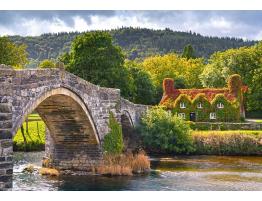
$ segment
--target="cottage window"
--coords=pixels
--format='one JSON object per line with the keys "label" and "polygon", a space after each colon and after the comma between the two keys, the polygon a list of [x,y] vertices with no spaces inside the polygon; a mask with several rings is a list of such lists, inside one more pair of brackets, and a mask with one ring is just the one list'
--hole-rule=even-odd
{"label": "cottage window", "polygon": [[197,108],[201,109],[202,107],[203,109],[202,103],[200,102],[197,103]]}
{"label": "cottage window", "polygon": [[216,119],[216,113],[210,113],[210,119]]}
{"label": "cottage window", "polygon": [[180,108],[186,108],[185,103],[183,102],[180,103]]}
{"label": "cottage window", "polygon": [[185,119],[185,113],[178,113],[178,117],[183,118],[181,119]]}
{"label": "cottage window", "polygon": [[217,108],[221,109],[224,108],[224,104],[220,102],[220,103],[217,104]]}

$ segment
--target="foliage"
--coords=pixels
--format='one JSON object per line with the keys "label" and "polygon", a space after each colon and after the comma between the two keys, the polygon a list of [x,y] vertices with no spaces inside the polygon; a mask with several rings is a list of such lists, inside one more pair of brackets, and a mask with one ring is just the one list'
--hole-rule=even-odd
{"label": "foliage", "polygon": [[[39,118],[36,119],[36,116],[29,116],[28,123],[28,133],[25,132],[25,136],[27,140],[27,142],[25,146],[24,141],[22,134],[21,129],[19,129],[13,140],[14,144],[14,150],[17,151],[25,151],[23,150],[31,151],[35,151],[44,150],[45,140],[45,125],[43,121]],[[23,126],[25,128],[26,128],[26,124],[24,121]],[[38,128],[37,126],[38,123]],[[39,130],[39,134],[38,132]]]}
{"label": "foliage", "polygon": [[156,87],[161,88],[162,88],[162,82],[166,77],[171,78],[175,80],[175,86],[176,84],[176,80],[178,79],[180,84],[182,81],[183,85],[187,88],[191,88],[193,87],[197,88],[201,88],[201,84],[200,80],[198,76],[202,71],[204,67],[204,60],[200,58],[196,59],[189,59],[183,58],[180,56],[176,54],[172,53],[173,54],[169,54],[161,56],[155,56],[149,57],[144,60],[142,64],[142,68],[148,72],[149,72]]}
{"label": "foliage", "polygon": [[195,154],[201,154],[224,155],[258,155],[262,154],[262,145],[260,141],[262,137],[262,131],[209,131],[205,132],[201,131],[194,131],[192,135],[193,135],[194,145],[196,149]]}
{"label": "foliage", "polygon": [[[214,120],[220,122],[222,121],[227,122],[236,121],[240,121],[240,112],[239,104],[236,100],[234,101],[228,101],[223,94],[217,94],[211,102],[211,110],[216,113],[216,120]],[[223,108],[219,108],[218,109],[217,104],[222,103],[224,107]]]}
{"label": "foliage", "polygon": [[[182,53],[183,49],[187,44],[191,44],[194,48],[197,57],[203,57],[208,58],[213,53],[217,51],[223,51],[230,48],[235,48],[243,46],[249,46],[254,44],[254,41],[245,41],[241,39],[231,38],[226,37],[226,38],[213,37],[203,36],[199,34],[188,32],[173,31],[169,29],[161,30],[157,30],[142,28],[134,28],[131,27],[127,28],[121,28],[109,31],[113,38],[114,44],[121,46],[129,59],[142,59],[146,57],[158,54],[166,54],[172,52]],[[60,33],[49,33],[34,37],[30,36],[10,36],[11,40],[19,44],[24,43],[28,46],[27,50],[29,53],[29,58],[35,59],[39,61],[46,59],[57,59],[58,56],[66,52],[69,52],[71,44],[75,37],[82,33],[76,32],[69,32],[71,33],[62,32]]]}
{"label": "foliage", "polygon": [[17,68],[22,68],[27,62],[27,56],[26,47],[24,44],[18,45],[17,45],[11,41],[8,37],[0,37],[0,64],[4,64],[13,66]]}
{"label": "foliage", "polygon": [[120,48],[120,47],[113,45],[112,38],[109,33],[100,31],[90,32],[77,36],[72,43],[70,54],[63,57],[65,60],[61,60],[68,62],[67,60],[70,59],[69,63],[66,63],[67,70],[72,73],[94,84],[105,87],[120,88],[122,96],[128,98],[132,97],[132,81],[127,69],[123,67],[124,63],[124,56]]}
{"label": "foliage", "polygon": [[107,154],[120,154],[123,152],[124,146],[122,130],[122,128],[117,121],[114,116],[112,112],[110,112],[109,121],[109,126],[110,130],[108,134],[104,137],[103,148],[104,152]]}
{"label": "foliage", "polygon": [[159,107],[155,107],[150,109],[144,117],[142,117],[140,129],[141,134],[145,147],[149,150],[154,152],[167,153],[189,153],[193,151],[192,140],[190,134],[190,129],[188,125],[181,119],[169,112]]}
{"label": "foliage", "polygon": [[133,83],[132,84],[133,88],[133,92],[132,97],[129,98],[129,100],[135,103],[146,104],[150,105],[151,104],[155,104],[157,103],[156,98],[157,100],[156,94],[156,90],[153,84],[150,76],[147,72],[140,68],[139,69],[139,64],[133,61],[125,61],[125,66],[128,70],[129,74],[132,78]]}
{"label": "foliage", "polygon": [[[259,80],[255,79],[254,78],[259,70],[257,69],[261,69],[262,63],[261,56],[262,58],[262,42],[260,42],[254,46],[248,47],[243,47],[236,49],[230,49],[223,52],[217,52],[213,54],[210,58],[201,75],[200,76],[201,81],[204,87],[221,87],[225,85],[230,75],[238,74],[243,78],[243,83],[249,87],[249,88],[253,88],[253,86],[258,84]],[[249,111],[254,110],[259,110],[262,106],[261,102],[259,103],[256,99],[256,97],[259,97],[262,91],[254,90],[251,92],[253,93],[249,92],[246,97],[246,103],[247,107],[246,107]]]}
{"label": "foliage", "polygon": [[[248,98],[249,98],[248,102],[248,106],[251,111],[254,110],[258,110],[262,111],[262,64],[261,67],[255,70],[254,69],[254,73],[251,84],[249,88]],[[260,112],[260,119],[262,116],[262,112]]]}
{"label": "foliage", "polygon": [[[210,102],[209,102],[204,93],[199,93],[199,94],[195,96],[195,97],[192,101],[192,109],[193,107],[196,114],[196,121],[208,121],[209,119],[209,117],[211,106]],[[198,108],[198,104],[201,103],[202,108]]]}
{"label": "foliage", "polygon": [[191,59],[189,58],[193,59],[196,58],[195,55],[194,50],[192,46],[193,45],[188,44],[188,45],[184,47],[183,51],[182,56],[183,57],[187,59]]}
{"label": "foliage", "polygon": [[[180,113],[185,113],[185,120],[189,120],[191,109],[192,111],[191,107],[192,103],[190,97],[188,95],[184,94],[180,94],[174,102],[172,112],[174,113],[172,114],[178,115]],[[185,108],[180,108],[180,103],[184,103],[185,104]]]}
{"label": "foliage", "polygon": [[46,59],[42,61],[39,65],[40,68],[54,68],[57,66],[55,64],[52,60]]}

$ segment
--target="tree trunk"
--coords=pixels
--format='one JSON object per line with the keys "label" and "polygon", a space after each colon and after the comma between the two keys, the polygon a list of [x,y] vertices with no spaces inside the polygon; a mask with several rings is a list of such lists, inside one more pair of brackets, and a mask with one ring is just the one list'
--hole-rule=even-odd
{"label": "tree trunk", "polygon": [[23,124],[22,123],[21,130],[22,135],[24,142],[24,151],[26,151],[27,147],[27,141],[25,136]]}

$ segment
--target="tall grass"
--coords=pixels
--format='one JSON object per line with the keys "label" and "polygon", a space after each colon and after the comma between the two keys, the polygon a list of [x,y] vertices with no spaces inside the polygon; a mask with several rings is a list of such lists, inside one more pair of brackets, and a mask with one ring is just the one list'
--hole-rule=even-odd
{"label": "tall grass", "polygon": [[142,173],[146,172],[151,169],[150,168],[150,163],[149,159],[145,154],[144,152],[141,152],[137,154],[127,153],[128,154],[111,155],[105,154],[102,162],[96,167],[96,171],[98,174],[107,175],[123,175],[130,176],[134,174],[135,173]]}
{"label": "tall grass", "polygon": [[195,154],[224,155],[262,155],[262,131],[239,131],[193,131],[192,133],[194,145],[196,149]]}

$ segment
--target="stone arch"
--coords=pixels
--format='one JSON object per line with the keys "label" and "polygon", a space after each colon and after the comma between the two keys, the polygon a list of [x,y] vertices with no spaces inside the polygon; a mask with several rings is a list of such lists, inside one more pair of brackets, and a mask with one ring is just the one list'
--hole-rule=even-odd
{"label": "stone arch", "polygon": [[[55,134],[51,131],[55,131],[54,124],[48,120],[52,117],[48,113],[52,113],[53,118],[58,115],[62,116],[67,123],[75,123],[82,124],[82,130],[79,131],[87,131],[83,128],[88,125],[88,130],[92,132],[92,135],[89,137],[94,137],[93,141],[94,141],[98,144],[100,143],[100,139],[96,128],[93,120],[89,111],[84,102],[77,94],[66,88],[62,87],[60,88],[56,88],[45,92],[38,97],[31,101],[27,103],[24,111],[22,116],[14,122],[14,126],[12,130],[13,137],[17,131],[25,120],[26,116],[33,112],[35,110],[37,111],[43,120],[46,124],[51,133]],[[71,114],[74,113],[75,117],[78,122],[73,120]],[[66,119],[66,115],[70,115],[72,119]],[[60,114],[57,113],[60,112]],[[71,111],[70,109],[71,106]],[[65,113],[62,112],[67,112]]]}
{"label": "stone arch", "polygon": [[81,170],[86,170],[92,167],[92,165],[101,159],[101,148],[100,139],[96,128],[90,113],[84,102],[82,100],[76,93],[66,88],[61,87],[59,88],[52,89],[43,93],[38,97],[27,103],[22,116],[16,121],[12,130],[13,136],[14,136],[16,132],[21,126],[26,116],[34,110],[37,111],[47,126],[46,139],[46,144],[47,144],[45,152],[45,158],[51,159],[49,165],[61,169]]}
{"label": "stone arch", "polygon": [[130,114],[127,110],[123,110],[121,114],[121,121],[123,136],[124,143],[125,145],[125,149],[134,149],[136,144],[135,139],[136,141],[135,129],[134,124],[132,118]]}

